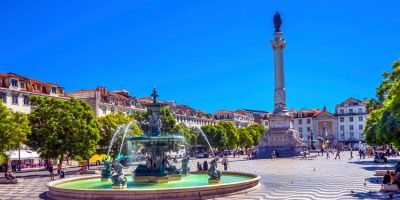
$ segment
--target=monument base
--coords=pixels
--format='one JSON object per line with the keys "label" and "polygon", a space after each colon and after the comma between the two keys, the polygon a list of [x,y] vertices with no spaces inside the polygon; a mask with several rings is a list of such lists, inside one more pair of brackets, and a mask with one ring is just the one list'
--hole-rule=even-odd
{"label": "monument base", "polygon": [[292,157],[300,155],[300,152],[304,150],[306,146],[301,140],[298,135],[296,131],[290,128],[290,123],[291,117],[289,113],[277,114],[274,113],[271,118],[270,129],[268,132],[264,133],[262,140],[259,143],[257,147],[257,158],[271,158],[274,150],[277,157]]}

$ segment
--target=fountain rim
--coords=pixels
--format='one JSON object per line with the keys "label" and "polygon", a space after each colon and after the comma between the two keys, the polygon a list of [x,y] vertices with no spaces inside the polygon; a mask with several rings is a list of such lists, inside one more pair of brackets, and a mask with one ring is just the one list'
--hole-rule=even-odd
{"label": "fountain rim", "polygon": [[[212,185],[196,186],[191,187],[171,188],[163,188],[141,189],[83,189],[69,188],[65,188],[57,187],[58,184],[82,180],[101,178],[101,175],[95,175],[75,177],[55,180],[51,181],[46,184],[48,188],[52,188],[57,190],[80,191],[95,191],[99,192],[103,191],[122,192],[153,192],[153,191],[157,192],[176,191],[196,189],[202,189],[211,188],[215,189],[224,188],[227,186],[231,186],[249,184],[253,182],[259,182],[261,177],[259,175],[250,173],[240,172],[223,172],[223,175],[228,175],[247,176],[252,178],[247,180],[230,183],[224,183]],[[208,174],[205,172],[193,172],[190,174]],[[127,174],[124,176],[132,176],[132,174]]]}

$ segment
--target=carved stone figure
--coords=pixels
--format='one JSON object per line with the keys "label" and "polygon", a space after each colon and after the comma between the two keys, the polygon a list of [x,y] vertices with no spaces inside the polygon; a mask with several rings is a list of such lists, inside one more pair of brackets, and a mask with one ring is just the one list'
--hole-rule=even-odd
{"label": "carved stone figure", "polygon": [[104,166],[105,168],[102,170],[101,175],[102,179],[107,179],[111,176],[112,170],[111,162],[104,159],[103,158]]}
{"label": "carved stone figure", "polygon": [[113,176],[112,177],[113,187],[123,188],[125,185],[127,181],[127,180],[124,175],[123,170],[123,166],[119,163],[120,162],[114,161],[112,165],[112,172]]}
{"label": "carved stone figure", "polygon": [[184,157],[182,160],[181,173],[187,175],[190,171],[190,167],[188,166],[190,157],[188,156]]}
{"label": "carved stone figure", "polygon": [[220,180],[220,179],[222,175],[222,171],[218,170],[217,167],[217,160],[216,158],[214,159],[210,162],[210,166],[208,170],[208,174],[210,178],[209,177],[209,181],[212,180]]}

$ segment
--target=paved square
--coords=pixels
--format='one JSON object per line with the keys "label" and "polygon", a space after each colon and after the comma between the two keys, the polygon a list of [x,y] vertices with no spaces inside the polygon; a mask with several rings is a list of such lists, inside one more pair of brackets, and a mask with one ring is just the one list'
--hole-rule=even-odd
{"label": "paved square", "polygon": [[[261,184],[255,191],[245,194],[217,199],[383,199],[388,197],[389,194],[379,193],[380,185],[376,183],[376,178],[373,176],[376,169],[385,169],[385,164],[373,164],[372,159],[360,160],[357,158],[349,161],[348,152],[344,152],[340,160],[329,159],[320,156],[312,160],[288,159],[277,159],[272,161],[268,159],[252,160],[236,159],[230,158],[232,161],[229,166],[229,171],[237,171],[254,173],[261,176]],[[49,179],[48,177],[35,177],[25,179],[25,182],[17,185],[0,185],[0,199],[45,199],[47,189],[46,184]],[[194,168],[196,162],[202,160],[192,160],[190,165]],[[38,172],[37,174],[47,175],[47,172]],[[395,194],[395,198],[400,198],[400,194]],[[393,165],[389,164],[386,166],[390,167]],[[73,176],[77,175],[68,175],[68,177]]]}

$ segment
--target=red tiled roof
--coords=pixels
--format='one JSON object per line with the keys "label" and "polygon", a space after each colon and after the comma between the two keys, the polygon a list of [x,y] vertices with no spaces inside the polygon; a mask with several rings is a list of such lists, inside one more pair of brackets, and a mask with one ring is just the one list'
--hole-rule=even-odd
{"label": "red tiled roof", "polygon": [[234,112],[236,114],[245,115],[249,114],[245,111],[241,110],[238,110]]}
{"label": "red tiled roof", "polygon": [[221,111],[217,111],[216,114],[216,115],[227,114],[232,114],[235,112],[226,110],[219,110]]}
{"label": "red tiled roof", "polygon": [[143,97],[145,98],[140,98],[137,100],[141,103],[152,103],[153,102],[153,98],[149,97]]}

